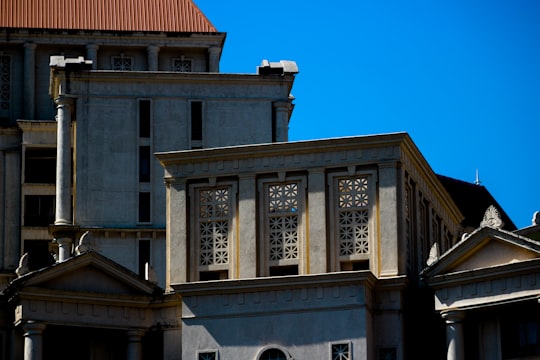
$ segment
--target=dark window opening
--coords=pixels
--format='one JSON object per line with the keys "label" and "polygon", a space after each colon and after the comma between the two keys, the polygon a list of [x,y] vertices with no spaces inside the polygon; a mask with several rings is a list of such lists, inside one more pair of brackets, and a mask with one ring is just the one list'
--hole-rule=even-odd
{"label": "dark window opening", "polygon": [[150,100],[139,100],[139,136],[143,138],[149,138],[151,131],[151,104]]}
{"label": "dark window opening", "polygon": [[142,182],[150,182],[150,168],[151,154],[150,147],[148,146],[140,146],[139,149],[139,181]]}
{"label": "dark window opening", "polygon": [[139,243],[138,248],[139,246],[138,253],[138,271],[140,277],[142,278],[146,278],[146,263],[150,263],[150,256],[151,252],[150,245],[150,240],[140,240]]}
{"label": "dark window opening", "polygon": [[221,280],[228,279],[228,271],[224,270],[220,270],[222,271],[201,271],[199,274],[199,279],[200,281],[204,281]]}
{"label": "dark window opening", "polygon": [[142,192],[140,193],[139,194],[139,216],[138,218],[139,222],[150,222],[151,209],[150,194],[149,192]]}
{"label": "dark window opening", "polygon": [[49,248],[50,240],[24,240],[24,252],[28,254],[28,262],[30,271],[38,270],[49,266],[55,263],[55,261],[51,253]]}
{"label": "dark window opening", "polygon": [[341,271],[356,271],[369,270],[369,261],[367,260],[362,260],[358,261],[353,261],[341,262]]}
{"label": "dark window opening", "polygon": [[25,183],[37,183],[54,184],[56,179],[56,148],[27,148],[25,151]]}
{"label": "dark window opening", "polygon": [[202,125],[202,102],[198,101],[192,101],[191,104],[191,140],[196,141],[202,141],[203,132]]}
{"label": "dark window opening", "polygon": [[540,355],[540,316],[533,310],[530,314],[525,316],[520,315],[516,318],[509,319],[502,322],[501,330],[502,348],[502,352],[503,358],[514,358],[531,357],[537,358],[536,356]]}
{"label": "dark window opening", "polygon": [[264,351],[261,355],[259,359],[262,360],[287,360],[287,357],[284,352],[278,349],[269,349]]}
{"label": "dark window opening", "polygon": [[281,276],[294,275],[298,275],[298,266],[296,265],[289,265],[287,266],[276,266],[270,267],[270,276]]}
{"label": "dark window opening", "polygon": [[272,115],[271,113],[272,119],[271,129],[272,135],[271,133],[272,138],[271,140],[272,142],[276,142],[277,140],[277,127],[276,114],[276,110],[274,106],[272,106]]}
{"label": "dark window opening", "polygon": [[54,223],[55,217],[55,195],[26,195],[25,198],[24,223],[25,226],[47,226]]}

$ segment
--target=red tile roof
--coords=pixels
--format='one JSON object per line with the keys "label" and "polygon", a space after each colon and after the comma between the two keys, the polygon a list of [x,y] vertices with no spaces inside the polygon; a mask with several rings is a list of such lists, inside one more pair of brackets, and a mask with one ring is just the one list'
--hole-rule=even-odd
{"label": "red tile roof", "polygon": [[218,32],[216,29],[192,0],[0,0],[0,28],[29,28],[75,30],[135,31],[178,32]]}

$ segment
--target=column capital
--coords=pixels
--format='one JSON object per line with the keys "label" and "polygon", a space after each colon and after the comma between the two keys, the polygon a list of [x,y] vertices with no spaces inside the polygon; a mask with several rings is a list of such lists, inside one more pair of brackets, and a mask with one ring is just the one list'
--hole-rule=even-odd
{"label": "column capital", "polygon": [[149,45],[146,50],[147,50],[148,53],[153,54],[157,54],[160,50],[160,46],[156,45]]}
{"label": "column capital", "polygon": [[281,110],[286,110],[286,111],[290,110],[291,106],[292,106],[290,102],[291,101],[277,101],[273,103],[273,105],[276,109]]}
{"label": "column capital", "polygon": [[35,50],[35,49],[37,46],[38,45],[32,42],[25,42],[24,44],[24,48],[28,50]]}
{"label": "column capital", "polygon": [[94,43],[90,43],[86,45],[86,49],[90,51],[97,51],[99,49],[99,45]]}
{"label": "column capital", "polygon": [[23,336],[28,337],[26,336],[41,335],[42,333],[46,327],[45,323],[38,322],[31,320],[30,320],[28,321],[22,325],[23,333],[24,331]]}
{"label": "column capital", "polygon": [[465,317],[465,315],[464,311],[460,310],[448,310],[450,311],[445,311],[441,313],[441,317],[445,320],[447,324],[459,323],[462,322]]}
{"label": "column capital", "polygon": [[146,331],[142,329],[128,329],[127,332],[128,342],[137,342],[141,341],[142,337],[145,335]]}
{"label": "column capital", "polygon": [[70,96],[62,95],[60,95],[54,99],[54,101],[58,108],[59,107],[66,106],[70,106],[73,104],[74,98]]}

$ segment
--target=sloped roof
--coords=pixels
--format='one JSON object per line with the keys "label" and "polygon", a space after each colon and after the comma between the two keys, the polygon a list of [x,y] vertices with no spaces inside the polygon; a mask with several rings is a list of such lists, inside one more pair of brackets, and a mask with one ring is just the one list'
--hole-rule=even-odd
{"label": "sloped roof", "polygon": [[0,0],[0,28],[52,29],[59,30],[128,31],[155,32],[178,32],[215,33],[216,29],[192,0]]}
{"label": "sloped roof", "polygon": [[499,211],[504,224],[503,229],[510,231],[516,230],[516,226],[510,218],[487,189],[483,186],[470,183],[441,175],[436,175],[452,198],[465,218],[461,224],[465,227],[469,227],[475,229],[479,227],[487,208],[492,205],[496,207]]}

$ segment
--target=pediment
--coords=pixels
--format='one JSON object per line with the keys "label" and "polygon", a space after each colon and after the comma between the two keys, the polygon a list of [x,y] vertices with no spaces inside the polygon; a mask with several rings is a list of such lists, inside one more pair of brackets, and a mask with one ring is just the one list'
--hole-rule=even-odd
{"label": "pediment", "polygon": [[126,295],[130,296],[143,295],[153,295],[158,287],[147,281],[140,279],[137,275],[111,260],[95,252],[90,252],[71,258],[66,261],[24,276],[15,280],[11,285],[20,289],[30,287],[34,289],[39,288],[46,289],[47,291],[70,292],[98,293],[112,295]]}
{"label": "pediment", "polygon": [[531,239],[500,229],[487,226],[478,229],[474,232],[463,239],[423,271],[423,276],[426,278],[448,274],[472,271],[508,265],[540,258],[540,243]]}

